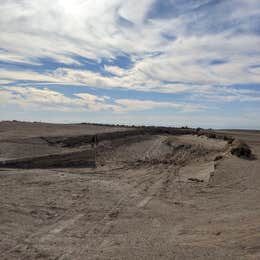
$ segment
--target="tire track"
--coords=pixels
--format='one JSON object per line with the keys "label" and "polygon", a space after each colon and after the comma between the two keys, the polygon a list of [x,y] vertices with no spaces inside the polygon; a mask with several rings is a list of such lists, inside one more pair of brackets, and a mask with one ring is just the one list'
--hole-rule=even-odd
{"label": "tire track", "polygon": [[[109,230],[111,226],[111,216],[118,216],[123,209],[128,206],[130,201],[134,198],[134,200],[138,200],[135,204],[137,208],[144,208],[152,200],[154,196],[158,191],[163,181],[164,174],[164,170],[160,170],[158,179],[157,177],[154,182],[146,193],[146,196],[140,195],[138,199],[135,198],[136,192],[132,193],[128,193],[117,201],[108,213],[105,214],[103,218],[90,229],[86,234],[86,239],[80,243],[80,246],[76,248],[72,251],[64,254],[60,256],[59,260],[71,259],[73,256],[75,260],[86,259],[84,255],[95,248],[95,251],[99,250],[105,239],[106,230]],[[154,151],[158,151],[160,145],[164,139],[161,135],[146,152],[144,156],[145,157],[151,158],[151,155]],[[90,244],[86,244],[88,240],[94,233],[97,238],[93,240]],[[151,178],[151,176],[148,176],[138,184],[138,186],[143,184],[143,183]],[[135,189],[138,187],[134,187]]]}
{"label": "tire track", "polygon": [[[33,239],[33,241],[37,240],[41,240],[42,237],[47,237],[53,230],[57,230],[62,227],[60,226],[65,223],[72,223],[73,217],[75,218],[75,212],[77,208],[81,205],[83,200],[86,200],[88,193],[87,193],[79,200],[78,200],[76,204],[75,204],[63,214],[58,217],[53,224],[40,228],[33,233],[26,236],[20,239],[21,242],[17,242],[19,243],[9,249],[8,249],[0,254],[1,259],[2,258],[7,257],[7,260],[10,254],[14,252],[21,247],[25,245],[30,243]],[[74,173],[66,172],[66,174],[72,174]]]}
{"label": "tire track", "polygon": [[[164,170],[159,170],[158,177],[153,180],[145,196],[141,195],[136,199],[136,189],[145,182],[151,180],[151,175],[148,173],[142,181],[138,183],[137,187],[133,187],[135,190],[131,193],[126,193],[126,195],[121,197],[108,212],[106,212],[102,219],[92,226],[92,228],[87,231],[85,235],[87,239],[85,239],[81,242],[80,240],[80,246],[75,247],[71,252],[67,252],[59,257],[59,259],[76,259],[85,259],[81,258],[86,252],[92,249],[94,244],[98,244],[96,250],[101,247],[104,240],[105,231],[111,228],[111,216],[117,216],[124,208],[128,206],[130,201],[137,200],[135,204],[137,208],[144,208],[153,198],[162,184],[163,174]],[[75,214],[82,202],[86,200],[88,193],[86,193],[81,199],[63,214],[58,217],[52,225],[45,226],[26,236],[20,242],[10,249],[0,254],[1,258],[8,257],[12,253],[21,247],[22,247],[33,242],[33,246],[37,247],[37,243],[35,241],[43,242],[47,240],[55,240],[55,237],[67,227],[75,225],[79,220],[85,216],[84,213],[80,213]],[[144,157],[148,158],[150,159],[155,151],[158,151],[164,137],[160,136],[146,151]],[[95,234],[96,238],[90,244],[86,246],[87,240]],[[80,210],[83,212],[88,209],[88,206]],[[75,173],[67,172],[63,172],[69,175],[71,174],[75,175]],[[78,258],[74,258],[76,254]],[[53,171],[58,172],[58,169]]]}

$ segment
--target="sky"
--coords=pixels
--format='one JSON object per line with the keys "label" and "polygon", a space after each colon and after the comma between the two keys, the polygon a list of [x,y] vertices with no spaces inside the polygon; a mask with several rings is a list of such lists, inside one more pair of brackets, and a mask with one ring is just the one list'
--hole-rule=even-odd
{"label": "sky", "polygon": [[65,123],[76,122],[93,122],[119,124],[181,126],[216,128],[233,128],[260,129],[260,0],[94,0],[1,0],[0,9],[0,120],[44,121]]}

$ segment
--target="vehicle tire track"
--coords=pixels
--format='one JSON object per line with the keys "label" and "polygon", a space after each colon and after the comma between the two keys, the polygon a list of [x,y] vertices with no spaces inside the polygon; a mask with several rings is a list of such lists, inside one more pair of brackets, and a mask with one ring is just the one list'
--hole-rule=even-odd
{"label": "vehicle tire track", "polygon": [[[144,208],[152,200],[154,196],[158,191],[163,181],[164,174],[164,170],[160,170],[157,174],[158,176],[144,196],[140,194],[138,198],[135,197],[136,192],[128,193],[124,196],[119,199],[114,205],[109,212],[106,213],[103,218],[92,227],[85,235],[87,239],[81,242],[79,247],[70,252],[65,253],[59,257],[59,260],[71,259],[73,256],[75,260],[86,259],[84,255],[90,252],[88,251],[95,249],[96,252],[101,246],[105,239],[105,235],[106,231],[110,229],[111,225],[111,216],[118,216],[123,209],[128,206],[130,201],[137,200],[135,204],[137,208]],[[143,158],[151,158],[151,155],[153,152],[158,150],[160,145],[165,138],[161,136],[148,148]],[[143,183],[151,178],[151,176],[146,176],[145,180],[142,180],[138,185],[134,187],[135,191],[137,187],[143,184]],[[94,233],[97,238],[93,240],[93,238],[91,244],[87,244],[87,241]]]}

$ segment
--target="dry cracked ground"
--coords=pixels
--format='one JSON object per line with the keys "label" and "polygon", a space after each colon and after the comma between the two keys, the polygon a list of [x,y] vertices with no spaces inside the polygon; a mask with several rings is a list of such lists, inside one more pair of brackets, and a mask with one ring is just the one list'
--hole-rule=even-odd
{"label": "dry cracked ground", "polygon": [[[260,131],[228,131],[225,133],[240,138],[249,144],[256,158],[249,160],[230,155],[226,141],[210,139],[204,136],[182,135],[178,136],[162,135],[138,135],[99,142],[96,153],[97,168],[80,167],[35,169],[0,168],[0,259],[117,259],[260,259],[260,159]],[[84,144],[73,148],[50,144],[42,137],[51,136],[73,136],[126,130],[123,128],[92,125],[55,125],[35,123],[4,122],[0,124],[0,156],[2,161],[6,160],[76,152],[91,149],[90,145]],[[220,154],[219,160],[213,160]]]}

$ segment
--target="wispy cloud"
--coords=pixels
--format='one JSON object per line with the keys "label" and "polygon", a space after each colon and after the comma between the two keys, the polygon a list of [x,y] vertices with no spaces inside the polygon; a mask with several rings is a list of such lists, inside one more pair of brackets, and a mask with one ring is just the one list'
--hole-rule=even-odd
{"label": "wispy cloud", "polygon": [[[137,111],[146,108],[160,108],[165,107],[187,111],[195,110],[207,101],[207,105],[217,106],[216,103],[259,102],[260,76],[260,4],[258,0],[233,0],[227,1],[205,0],[197,1],[163,0],[99,0],[95,1],[67,0],[52,1],[48,0],[2,0],[0,8],[0,84],[9,101],[17,102],[17,91],[14,95],[14,87],[33,92],[30,86],[52,86],[56,85],[83,86],[114,91],[121,89],[132,91],[148,92],[146,100],[139,101],[138,96],[128,104],[127,99],[93,100],[83,93],[72,98],[60,93],[55,95],[65,102],[67,100],[66,106],[82,107],[85,101],[89,107],[114,111]],[[166,93],[177,96],[175,101],[158,100],[148,93]],[[53,93],[46,92],[47,97],[53,98]],[[41,91],[53,91],[49,88]],[[26,98],[32,101],[32,95]],[[9,83],[10,89],[5,88]],[[188,108],[189,102],[192,109]]]}
{"label": "wispy cloud", "polygon": [[56,91],[51,90],[47,88],[42,89],[31,87],[17,87],[11,86],[0,89],[0,106],[11,105],[16,105],[23,109],[28,110],[28,109],[66,111],[88,111],[92,112],[104,110],[108,110],[115,113],[126,113],[130,111],[139,111],[148,110],[156,108],[173,108],[177,111],[188,112],[194,112],[203,108],[195,104],[191,104],[167,102],[161,102],[149,100],[127,99],[112,99],[107,96],[98,96],[88,93],[77,93],[70,97]]}

